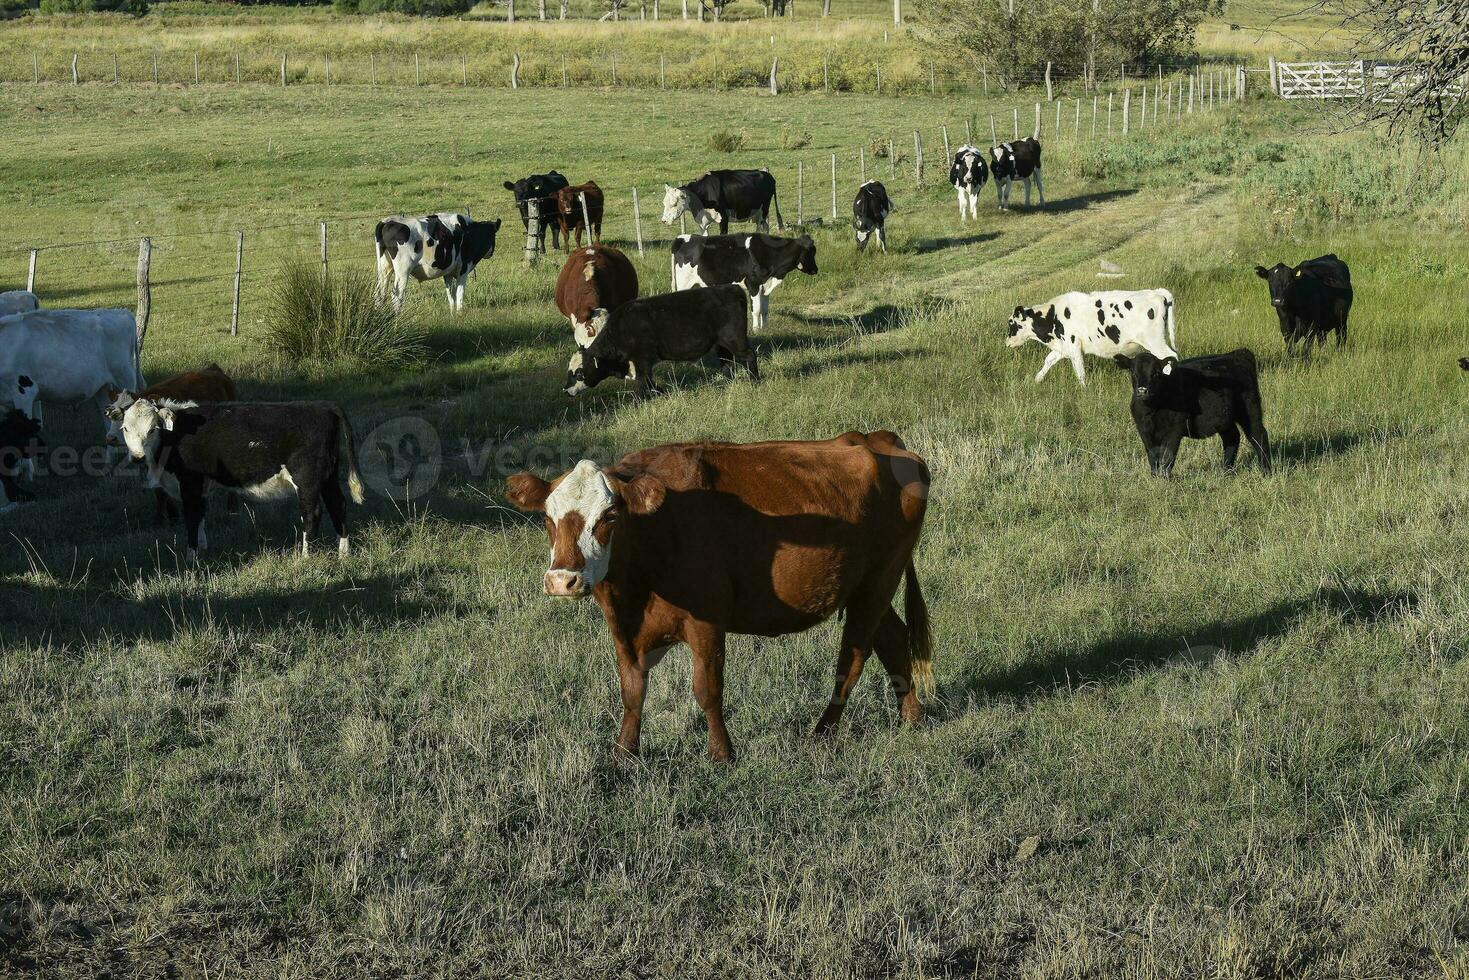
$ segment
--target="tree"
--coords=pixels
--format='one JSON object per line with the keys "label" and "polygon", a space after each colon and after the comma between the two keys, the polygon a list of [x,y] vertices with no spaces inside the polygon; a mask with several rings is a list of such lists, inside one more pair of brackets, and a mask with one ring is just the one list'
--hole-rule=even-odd
{"label": "tree", "polygon": [[1359,28],[1365,39],[1359,53],[1364,59],[1385,61],[1386,78],[1369,87],[1356,109],[1364,122],[1385,124],[1390,135],[1416,138],[1435,149],[1449,142],[1464,123],[1469,92],[1469,0],[1323,0],[1314,6],[1339,12],[1349,27]]}

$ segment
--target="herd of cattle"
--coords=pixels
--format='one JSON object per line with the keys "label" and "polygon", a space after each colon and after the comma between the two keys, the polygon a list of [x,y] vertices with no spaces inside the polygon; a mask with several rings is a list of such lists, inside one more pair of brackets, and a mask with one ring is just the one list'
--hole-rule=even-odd
{"label": "herd of cattle", "polygon": [[[928,616],[913,560],[928,498],[927,464],[891,432],[849,433],[822,442],[687,443],[639,451],[606,468],[586,460],[551,481],[526,472],[509,478],[508,498],[518,509],[543,515],[552,553],[543,588],[552,596],[596,595],[616,648],[624,713],[618,748],[637,753],[646,674],[671,646],[684,642],[693,652],[695,696],[707,715],[711,756],[729,759],[733,751],[722,715],[725,634],[777,635],[804,630],[838,613],[844,613],[836,686],[817,730],[834,727],[869,655],[875,654],[889,673],[905,722],[922,718],[916,687],[932,682]],[[43,402],[96,402],[107,430],[108,453],[120,445],[145,466],[160,522],[181,506],[190,560],[205,546],[205,500],[215,487],[258,498],[295,494],[304,553],[316,536],[324,504],[344,555],[348,549],[342,470],[353,501],[364,500],[353,431],[341,409],[330,403],[238,402],[235,384],[216,364],[148,387],[141,373],[133,314],[126,310],[42,310],[33,294],[0,293],[0,510],[32,498],[17,485],[41,443]],[[793,272],[818,275],[813,239],[770,236],[770,216],[782,227],[775,179],[765,170],[718,170],[684,185],[665,185],[664,224],[691,214],[701,234],[676,236],[670,250],[670,292],[643,296],[635,266],[622,251],[601,242],[603,194],[595,182],[573,185],[556,171],[508,183],[527,232],[568,250],[553,295],[574,339],[564,391],[573,397],[612,376],[632,380],[639,398],[657,391],[652,369],[660,361],[697,361],[714,352],[727,376],[739,365],[755,380],[760,371],[749,334],[766,326],[770,295]],[[1180,360],[1177,304],[1167,289],[1064,293],[1037,305],[1016,307],[1009,320],[1009,347],[1037,343],[1049,349],[1036,381],[1064,359],[1085,385],[1087,356],[1120,363],[1132,373],[1131,412],[1153,473],[1168,476],[1183,438],[1221,438],[1226,468],[1234,465],[1242,432],[1265,472],[1271,467],[1255,357],[1248,349]],[[468,277],[493,255],[501,221],[475,221],[463,212],[383,219],[374,231],[380,289],[401,306],[408,279],[443,280],[452,312],[462,309]],[[1255,269],[1266,281],[1288,351],[1335,336],[1344,345],[1353,292],[1346,263],[1331,254],[1296,265]],[[1026,138],[991,148],[960,147],[949,170],[962,220],[977,217],[979,190],[992,177],[1002,211],[1017,179],[1044,197],[1040,142]],[[867,181],[852,202],[857,249],[874,237],[884,253],[893,204],[881,182]],[[729,234],[730,221],[754,222],[756,234]],[[890,604],[906,581],[903,618]]]}

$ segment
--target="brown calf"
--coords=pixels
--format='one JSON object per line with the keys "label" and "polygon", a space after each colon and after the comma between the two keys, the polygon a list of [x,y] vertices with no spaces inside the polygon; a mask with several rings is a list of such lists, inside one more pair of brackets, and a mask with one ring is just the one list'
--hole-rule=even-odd
{"label": "brown calf", "polygon": [[[575,230],[577,247],[581,246],[582,230],[589,221],[588,237],[590,242],[594,233],[596,242],[601,242],[604,198],[602,191],[595,182],[589,181],[582,185],[564,187],[555,192],[557,216],[563,248],[569,251],[571,247],[570,231]],[[584,216],[580,197],[585,194],[586,212]]]}
{"label": "brown calf", "polygon": [[615,247],[597,244],[577,248],[568,258],[558,277],[555,290],[555,300],[558,310],[569,318],[577,345],[584,348],[595,338],[597,330],[592,322],[594,310],[602,309],[609,312],[638,297],[639,286],[636,270],[626,255]]}
{"label": "brown calf", "polygon": [[[930,478],[926,463],[891,432],[849,433],[824,442],[702,443],[666,445],[633,453],[605,470],[587,459],[551,483],[527,472],[510,477],[508,500],[523,511],[543,512],[552,552],[543,585],[550,596],[596,596],[616,649],[624,715],[616,749],[637,755],[647,674],[670,647],[683,642],[692,649],[695,698],[707,716],[710,757],[724,761],[734,756],[723,715],[725,640],[728,633],[774,636],[807,630],[837,613],[844,613],[835,690],[815,729],[826,734],[837,724],[869,654],[875,652],[890,676],[904,723],[917,723],[923,715],[913,681],[932,687],[928,615],[912,560],[926,508]],[[890,605],[906,573],[905,619]]]}
{"label": "brown calf", "polygon": [[[122,445],[122,437],[118,427],[128,407],[136,400],[147,399],[155,403],[164,399],[179,402],[207,403],[237,401],[237,390],[234,382],[217,364],[211,363],[200,370],[176,375],[139,392],[129,392],[114,388],[109,390],[110,405],[107,414],[109,429],[107,440],[108,447]],[[155,522],[160,524],[177,518],[177,509],[173,501],[162,488],[155,488]],[[227,499],[228,508],[232,513],[237,505],[232,492]]]}

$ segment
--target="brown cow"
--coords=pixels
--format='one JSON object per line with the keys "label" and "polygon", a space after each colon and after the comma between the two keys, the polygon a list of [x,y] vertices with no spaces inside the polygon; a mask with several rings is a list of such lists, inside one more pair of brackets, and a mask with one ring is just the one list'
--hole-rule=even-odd
{"label": "brown cow", "polygon": [[[110,405],[107,411],[108,431],[106,442],[109,448],[123,445],[123,440],[119,426],[129,406],[136,400],[147,399],[155,403],[164,399],[180,402],[192,402],[196,403],[237,401],[237,390],[234,382],[217,364],[212,362],[200,370],[176,375],[139,392],[130,392],[111,387],[108,392]],[[155,488],[155,522],[161,524],[178,516],[174,502],[162,488]],[[231,493],[227,499],[228,509],[233,512],[236,506],[236,497]]]}
{"label": "brown cow", "polygon": [[[602,235],[603,207],[604,202],[602,190],[595,182],[589,180],[586,184],[563,187],[554,193],[562,245],[569,252],[571,248],[571,230],[576,230],[576,247],[581,247],[582,230],[589,221],[588,237],[590,242],[595,234],[595,241],[600,243]],[[586,213],[583,213],[580,195],[585,195]]]}
{"label": "brown cow", "polygon": [[610,311],[637,297],[639,288],[636,270],[624,252],[610,246],[596,244],[575,250],[568,258],[558,277],[555,292],[556,307],[570,320],[576,342],[581,348],[589,345],[596,336],[597,328],[593,323],[594,312],[598,310]]}
{"label": "brown cow", "polygon": [[[617,750],[637,755],[647,673],[675,643],[686,643],[692,649],[695,698],[706,714],[710,757],[726,761],[734,756],[722,713],[726,633],[772,636],[804,631],[838,613],[845,613],[834,694],[815,728],[822,735],[835,727],[869,653],[875,652],[890,676],[905,724],[921,721],[922,709],[913,682],[932,688],[929,620],[912,559],[924,519],[930,479],[926,463],[889,431],[865,435],[854,431],[825,442],[697,443],[666,445],[633,453],[605,470],[587,459],[551,483],[527,472],[509,478],[509,502],[525,511],[544,512],[552,557],[543,585],[550,596],[596,596],[616,647],[624,715]],[[905,623],[890,605],[906,572]]]}

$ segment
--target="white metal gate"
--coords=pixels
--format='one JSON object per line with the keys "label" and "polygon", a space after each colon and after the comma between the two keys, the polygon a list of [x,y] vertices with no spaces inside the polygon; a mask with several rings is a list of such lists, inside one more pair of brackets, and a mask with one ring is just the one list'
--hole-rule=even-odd
{"label": "white metal gate", "polygon": [[1366,93],[1366,75],[1364,62],[1343,62],[1278,63],[1278,93],[1284,99],[1312,99],[1359,98]]}

